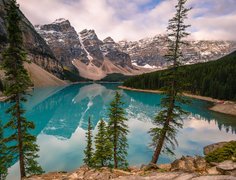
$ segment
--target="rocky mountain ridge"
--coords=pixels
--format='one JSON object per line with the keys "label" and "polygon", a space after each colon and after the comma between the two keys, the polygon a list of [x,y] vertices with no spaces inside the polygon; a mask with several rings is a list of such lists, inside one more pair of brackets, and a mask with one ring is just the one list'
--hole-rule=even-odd
{"label": "rocky mountain ridge", "polygon": [[[19,13],[22,19],[20,23],[21,28],[23,35],[23,43],[25,49],[27,53],[27,59],[32,62],[31,65],[26,64],[29,73],[31,77],[32,82],[34,82],[36,86],[40,85],[61,85],[66,83],[62,81],[58,78],[64,79],[64,74],[62,66],[56,58],[50,48],[46,43],[42,37],[35,31],[34,27],[19,9]],[[5,8],[7,4],[11,0],[0,0],[0,64],[2,60],[2,52],[6,49],[8,41],[7,26],[6,17],[5,19],[6,13]],[[4,73],[0,71],[0,81],[4,79]],[[42,80],[42,74],[44,78],[47,78]]]}
{"label": "rocky mountain ridge", "polygon": [[[35,31],[34,27],[30,22],[23,14],[19,9],[19,13],[20,13],[22,17],[22,20],[20,25],[23,33],[24,46],[28,54],[28,59],[30,60],[44,69],[58,77],[62,78],[63,76],[63,70],[61,64],[58,62],[50,48],[46,43],[42,37]],[[1,38],[0,47],[0,55],[6,47],[7,45],[7,36],[5,15],[6,15],[5,7],[9,0],[0,0],[0,40]],[[1,61],[1,56],[0,59]]]}
{"label": "rocky mountain ridge", "polygon": [[[146,38],[136,41],[120,41],[119,44],[122,50],[130,55],[133,64],[138,66],[150,68],[156,68],[160,69],[164,68],[168,65],[165,60],[165,54],[167,54],[168,46],[168,37],[165,35],[157,35],[151,38]],[[214,60],[226,55],[236,50],[236,41],[206,41],[203,40],[199,41],[187,41],[188,44],[183,47],[183,53],[184,55],[183,60],[183,64],[192,64]]]}
{"label": "rocky mountain ridge", "polygon": [[[119,73],[127,75],[131,75],[140,74],[148,71],[166,68],[168,65],[165,58],[165,54],[167,54],[168,46],[168,37],[165,35],[157,35],[150,38],[146,38],[136,41],[123,41],[115,42],[110,36],[103,40],[99,39],[94,30],[84,30],[79,33],[78,34],[67,19],[59,19],[51,24],[40,26],[36,26],[37,30],[47,42],[60,62],[70,68],[76,67],[81,75],[84,77],[96,80],[112,73]],[[236,49],[236,42],[232,41],[188,41],[188,45],[183,46],[183,52],[184,56],[183,60],[183,64],[193,64],[217,59],[231,52]],[[95,73],[97,77],[94,76]]]}
{"label": "rocky mountain ridge", "polygon": [[[160,69],[166,68],[167,64],[164,57],[167,51],[167,36],[163,35],[158,35],[151,38],[145,38],[138,41],[121,41],[117,43],[110,36],[101,41],[93,30],[89,30],[85,29],[78,34],[69,21],[61,18],[50,24],[33,26],[20,10],[19,11],[22,17],[21,27],[22,27],[24,42],[24,46],[27,51],[29,60],[39,66],[43,69],[62,79],[65,79],[65,69],[73,73],[76,73],[83,77],[94,80],[99,80],[108,75],[115,73],[127,75],[135,75]],[[189,41],[189,45],[183,48],[185,61],[184,64],[192,64],[217,59],[236,49],[236,42],[226,41]],[[6,23],[4,17],[6,13],[5,10],[5,5],[10,0],[0,0],[0,54],[4,50],[7,45],[7,40]]]}
{"label": "rocky mountain ridge", "polygon": [[46,42],[50,47],[54,53],[57,59],[61,62],[63,66],[67,66],[69,68],[73,67],[72,62],[71,64],[71,59],[74,59],[80,57],[86,62],[89,60],[86,57],[85,52],[81,47],[78,34],[77,33],[73,27],[71,26],[69,20],[59,19],[58,20],[51,24],[40,26],[39,25],[35,26],[35,28],[38,32],[44,39]]}
{"label": "rocky mountain ridge", "polygon": [[115,73],[119,73],[127,75],[133,75],[139,73],[138,69],[134,68],[131,62],[130,56],[126,53],[121,50],[119,45],[110,37],[109,37],[102,41],[97,36],[94,30],[89,30],[85,29],[79,33],[77,33],[68,20],[62,18],[57,20],[50,24],[44,25],[36,25],[35,27],[39,34],[44,38],[47,43],[51,48],[53,52],[59,61],[63,64],[64,68],[67,68],[71,70],[75,68],[79,71],[80,76],[90,79],[94,80],[98,80],[104,77],[108,74]]}

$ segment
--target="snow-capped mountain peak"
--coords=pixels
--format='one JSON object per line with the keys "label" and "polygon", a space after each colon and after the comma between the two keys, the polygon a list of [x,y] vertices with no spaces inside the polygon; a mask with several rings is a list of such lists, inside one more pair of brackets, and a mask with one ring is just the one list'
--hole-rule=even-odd
{"label": "snow-capped mountain peak", "polygon": [[[122,50],[129,54],[131,58],[133,64],[140,67],[149,67],[165,68],[168,64],[166,61],[164,56],[167,54],[168,46],[168,38],[166,34],[162,35],[157,35],[153,37],[145,38],[138,41],[120,41],[119,44]],[[236,48],[236,42],[230,41],[205,41],[188,41],[188,45],[185,45],[183,48],[184,59],[183,64],[191,64],[213,60],[215,60],[235,50]]]}
{"label": "snow-capped mountain peak", "polygon": [[56,19],[52,24],[59,24],[65,22],[69,21],[68,20],[64,18],[58,18],[60,19]]}
{"label": "snow-capped mountain peak", "polygon": [[[131,61],[130,56],[126,53],[121,50],[119,45],[115,43],[112,38],[108,38],[103,41],[100,40],[94,30],[85,29],[78,34],[67,19],[62,18],[55,21],[51,24],[48,24],[40,26],[36,26],[37,30],[49,45],[59,61],[68,69],[74,70],[75,68],[79,70],[80,76],[90,79],[96,80],[100,79],[104,77],[110,73],[120,73],[130,75],[132,75],[134,70]],[[136,74],[139,72],[135,72]]]}

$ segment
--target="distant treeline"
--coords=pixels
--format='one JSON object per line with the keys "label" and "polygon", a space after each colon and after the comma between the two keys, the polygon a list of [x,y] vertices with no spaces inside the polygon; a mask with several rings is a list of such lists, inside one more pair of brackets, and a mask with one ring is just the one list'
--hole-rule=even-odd
{"label": "distant treeline", "polygon": [[129,76],[118,73],[114,73],[112,74],[108,74],[107,76],[100,80],[100,81],[109,82],[122,82],[126,80],[130,77],[132,76]]}
{"label": "distant treeline", "polygon": [[[231,100],[236,100],[236,51],[224,57],[223,57],[216,61],[185,66],[180,67],[179,70],[184,73],[182,79],[188,84],[185,88],[185,91],[190,93],[199,95],[206,96],[218,99]],[[152,73],[144,74],[130,78],[124,82],[124,86],[140,89],[150,89],[154,90],[162,88],[165,82],[163,78],[168,71],[169,70],[163,70],[155,72]]]}

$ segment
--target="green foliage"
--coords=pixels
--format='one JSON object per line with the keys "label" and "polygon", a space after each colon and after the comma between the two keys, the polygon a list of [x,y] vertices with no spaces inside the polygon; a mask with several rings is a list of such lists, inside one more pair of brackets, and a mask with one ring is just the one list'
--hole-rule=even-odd
{"label": "green foliage", "polygon": [[[189,85],[184,87],[184,91],[189,92],[193,94],[199,95],[206,96],[218,99],[232,100],[236,100],[236,77],[236,60],[236,51],[224,57],[223,57],[216,61],[185,66],[178,68],[184,72],[182,79]],[[124,86],[140,89],[152,89],[154,90],[161,89],[166,83],[163,78],[165,74],[169,72],[169,70],[162,70],[164,71],[159,71],[151,73],[141,75],[130,78],[124,82]]]}
{"label": "green foliage", "polygon": [[112,74],[108,74],[107,76],[100,80],[100,81],[109,82],[121,82],[127,80],[130,76],[125,75],[118,73],[114,73]]}
{"label": "green foliage", "polygon": [[0,92],[4,90],[4,88],[1,78],[0,81]]}
{"label": "green foliage", "polygon": [[5,72],[7,84],[4,94],[9,97],[8,101],[11,105],[6,112],[12,116],[10,118],[4,127],[10,129],[11,129],[12,134],[5,138],[6,142],[11,144],[9,150],[14,158],[15,160],[19,157],[21,177],[25,177],[26,175],[39,174],[43,173],[42,169],[35,160],[38,156],[37,153],[39,149],[36,144],[36,140],[35,136],[32,136],[29,131],[35,128],[33,123],[27,120],[24,116],[25,111],[22,106],[22,102],[26,102],[26,97],[27,91],[32,84],[30,80],[29,76],[23,65],[24,62],[27,62],[26,58],[26,54],[23,48],[23,42],[22,33],[20,27],[21,16],[19,14],[19,8],[15,0],[11,0],[7,6],[6,10],[7,12],[7,22],[8,40],[9,44],[7,48],[3,54],[3,63],[2,67]]}
{"label": "green foliage", "polygon": [[116,92],[114,100],[111,102],[109,110],[109,120],[108,124],[109,136],[112,143],[113,153],[114,167],[117,168],[127,168],[128,166],[127,159],[126,161],[127,155],[127,151],[128,145],[127,141],[128,127],[126,123],[127,122],[127,118],[125,116],[125,112],[123,108],[123,104],[124,104],[121,100],[121,95],[117,92]]}
{"label": "green foliage", "polygon": [[[156,117],[152,123],[156,126],[150,129],[149,134],[151,135],[152,139],[151,147],[155,148],[151,163],[157,163],[158,160],[161,153],[165,153],[174,154],[173,150],[177,144],[176,135],[178,129],[182,127],[182,121],[181,116],[186,113],[182,109],[180,105],[188,102],[182,97],[183,88],[187,85],[182,81],[183,73],[179,68],[180,63],[181,65],[182,58],[181,45],[184,44],[183,38],[189,35],[185,30],[190,26],[184,24],[184,21],[187,17],[187,13],[190,9],[185,8],[184,6],[187,0],[178,0],[178,4],[176,6],[176,13],[174,17],[169,20],[169,24],[167,28],[168,32],[169,42],[168,53],[166,56],[171,65],[170,66],[160,79],[164,82],[162,88],[164,92],[164,97],[161,101],[161,110]],[[144,88],[146,85],[146,81],[143,82]],[[151,84],[155,84],[152,78]]]}
{"label": "green foliage", "polygon": [[90,81],[89,80],[80,76],[77,70],[72,71],[70,70],[65,69],[63,70],[64,78],[64,79],[68,80],[72,82],[84,81],[88,82],[86,81]]}
{"label": "green foliage", "polygon": [[92,139],[92,130],[91,119],[89,116],[88,123],[88,129],[86,134],[87,144],[86,149],[84,151],[85,156],[83,160],[86,165],[90,167],[92,167],[93,163],[92,158],[93,158],[93,154]]}
{"label": "green foliage", "polygon": [[236,161],[236,142],[234,141],[227,143],[226,145],[221,148],[217,149],[216,150],[212,152],[207,155],[206,156],[205,158],[207,162],[222,162],[226,160],[232,160]]}
{"label": "green foliage", "polygon": [[11,162],[11,157],[8,153],[7,147],[4,141],[3,132],[3,127],[0,119],[0,180],[4,180],[6,177],[8,173],[8,170],[7,170]]}
{"label": "green foliage", "polygon": [[93,159],[94,165],[96,167],[106,167],[110,166],[112,158],[112,144],[110,141],[106,125],[104,121],[102,120],[101,120],[98,126],[98,132],[96,136],[95,137],[95,146],[96,148]]}
{"label": "green foliage", "polygon": [[7,43],[7,39],[5,35],[0,34],[0,42],[3,43]]}

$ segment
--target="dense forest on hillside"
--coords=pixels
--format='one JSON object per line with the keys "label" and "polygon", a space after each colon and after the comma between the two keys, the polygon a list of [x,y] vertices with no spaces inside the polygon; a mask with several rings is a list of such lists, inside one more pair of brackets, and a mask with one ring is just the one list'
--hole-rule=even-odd
{"label": "dense forest on hillside", "polygon": [[132,76],[129,76],[118,73],[114,73],[112,74],[108,74],[107,76],[100,80],[100,81],[104,82],[102,81],[107,82],[122,82],[126,80]]}
{"label": "dense forest on hillside", "polygon": [[[216,61],[185,66],[181,66],[179,70],[183,72],[183,80],[189,85],[185,87],[185,91],[190,93],[199,95],[206,96],[218,99],[231,100],[236,100],[236,51],[224,57],[223,57]],[[168,71],[169,70],[163,70],[155,72],[152,73],[144,74],[130,78],[124,82],[124,86],[140,89],[152,89],[154,90],[161,89],[165,83],[164,78]]]}

